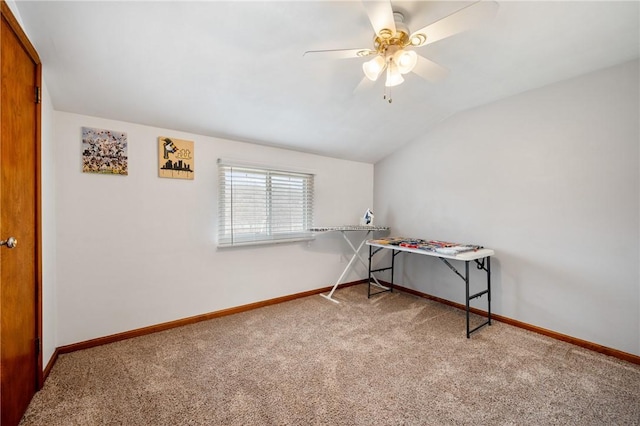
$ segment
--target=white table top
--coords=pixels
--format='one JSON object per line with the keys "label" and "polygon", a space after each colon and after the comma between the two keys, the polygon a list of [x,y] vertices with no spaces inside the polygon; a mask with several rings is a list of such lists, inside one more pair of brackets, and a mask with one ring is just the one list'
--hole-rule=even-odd
{"label": "white table top", "polygon": [[314,232],[319,232],[342,231],[388,231],[389,227],[382,226],[364,225],[342,225],[340,226],[316,227],[310,228],[309,231]]}
{"label": "white table top", "polygon": [[[452,243],[445,243],[452,245],[449,247],[443,247],[441,251],[427,249],[414,247],[401,246],[397,244],[402,241],[410,242],[415,241],[423,241],[428,242],[428,240],[423,240],[410,238],[392,237],[376,240],[369,240],[365,243],[370,246],[396,250],[443,258],[467,261],[479,259],[491,256],[495,254],[494,250],[478,246],[463,245]],[[461,250],[466,250],[458,253],[454,253],[458,247]]]}

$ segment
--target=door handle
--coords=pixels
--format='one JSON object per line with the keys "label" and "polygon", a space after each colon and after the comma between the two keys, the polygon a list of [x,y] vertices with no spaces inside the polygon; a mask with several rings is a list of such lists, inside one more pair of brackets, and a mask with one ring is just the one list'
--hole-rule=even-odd
{"label": "door handle", "polygon": [[13,237],[10,237],[6,240],[0,241],[0,246],[6,246],[11,249],[16,247],[17,245],[17,239]]}

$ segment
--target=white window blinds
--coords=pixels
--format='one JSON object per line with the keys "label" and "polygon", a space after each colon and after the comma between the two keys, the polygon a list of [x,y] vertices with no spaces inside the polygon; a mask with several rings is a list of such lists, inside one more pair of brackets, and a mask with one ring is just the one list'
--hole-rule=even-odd
{"label": "white window blinds", "polygon": [[218,246],[225,246],[311,239],[311,234],[307,231],[312,225],[313,203],[313,175],[225,164],[219,161],[219,235]]}

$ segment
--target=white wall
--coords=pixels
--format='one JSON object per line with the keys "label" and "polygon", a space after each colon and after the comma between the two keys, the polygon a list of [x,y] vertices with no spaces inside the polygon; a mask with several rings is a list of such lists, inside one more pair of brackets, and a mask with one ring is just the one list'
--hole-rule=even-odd
{"label": "white wall", "polygon": [[[493,311],[504,316],[640,356],[639,197],[639,77],[638,60],[528,92],[453,116],[427,134],[375,165],[375,211],[380,222],[392,226],[393,234],[479,244],[495,249],[496,255],[493,261]],[[412,254],[402,260],[399,281],[408,287],[464,304],[464,283],[440,262]],[[481,287],[483,277],[475,270],[472,279]]]}
{"label": "white wall", "polygon": [[[55,111],[58,302],[58,346],[286,295],[332,285],[345,265],[345,243],[336,234],[323,234],[311,242],[219,249],[215,245],[217,226],[217,158],[221,157],[288,168],[309,170],[315,174],[315,225],[354,224],[373,201],[373,165],[335,159],[279,149]],[[128,135],[129,176],[86,175],[81,172],[81,130],[83,126],[123,131]],[[157,139],[160,135],[195,141],[195,181],[159,178],[157,170]],[[351,282],[366,276],[362,269],[345,278]]]}

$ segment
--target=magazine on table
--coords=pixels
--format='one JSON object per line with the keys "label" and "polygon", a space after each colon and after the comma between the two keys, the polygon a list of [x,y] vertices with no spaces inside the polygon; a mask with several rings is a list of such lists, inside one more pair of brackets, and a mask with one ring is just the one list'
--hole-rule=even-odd
{"label": "magazine on table", "polygon": [[465,252],[478,250],[480,246],[433,240],[416,239],[400,237],[387,237],[370,241],[371,243],[383,245],[388,245],[434,252],[449,255],[454,255]]}

